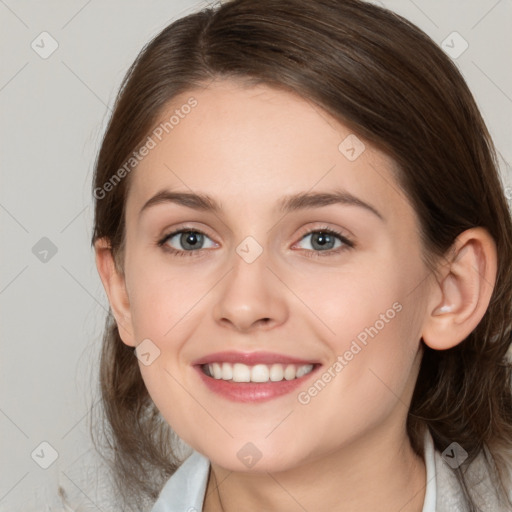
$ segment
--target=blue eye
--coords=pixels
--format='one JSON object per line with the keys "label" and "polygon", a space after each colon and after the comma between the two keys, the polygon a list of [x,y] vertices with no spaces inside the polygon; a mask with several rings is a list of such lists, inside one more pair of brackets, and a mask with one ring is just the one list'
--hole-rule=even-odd
{"label": "blue eye", "polygon": [[[308,234],[302,238],[302,241],[310,237],[310,246],[309,250],[321,250],[321,251],[333,249],[341,246],[341,242],[339,238],[330,233],[323,231],[316,231]],[[338,243],[338,245],[335,244]]]}
{"label": "blue eye", "polygon": [[[158,243],[160,247],[174,255],[179,256],[195,256],[199,255],[202,249],[210,248],[218,246],[207,235],[200,231],[193,229],[182,228],[164,236]],[[301,239],[299,244],[310,237],[309,247],[302,248],[308,257],[331,256],[351,248],[355,247],[354,243],[339,232],[326,228],[311,231],[305,234]]]}
{"label": "blue eye", "polygon": [[331,229],[320,229],[308,232],[302,237],[301,242],[309,238],[310,238],[309,247],[302,248],[314,256],[326,256],[338,253],[349,248],[353,248],[355,244],[345,236]]}
{"label": "blue eye", "polygon": [[[196,230],[182,229],[166,235],[162,240],[158,241],[159,246],[165,247],[165,249],[176,255],[183,256],[191,256],[200,249],[211,247],[215,247],[216,244],[203,233]],[[203,246],[206,239],[210,241],[210,245]],[[182,247],[176,248],[173,244],[177,244]]]}

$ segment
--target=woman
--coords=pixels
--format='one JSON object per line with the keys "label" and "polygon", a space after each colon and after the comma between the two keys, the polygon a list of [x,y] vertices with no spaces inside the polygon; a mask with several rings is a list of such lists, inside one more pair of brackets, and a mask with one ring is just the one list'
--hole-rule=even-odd
{"label": "woman", "polygon": [[[152,511],[191,510],[393,510],[426,512],[445,510],[509,510],[512,409],[508,350],[511,341],[512,263],[511,220],[498,174],[492,141],[464,80],[446,55],[420,30],[391,12],[356,0],[238,0],[182,18],[163,30],[140,54],[125,78],[99,154],[95,172],[96,217],[93,239],[99,272],[114,316],[107,321],[101,365],[102,392],[121,489],[136,508],[160,496]],[[195,451],[184,463],[176,436]]]}

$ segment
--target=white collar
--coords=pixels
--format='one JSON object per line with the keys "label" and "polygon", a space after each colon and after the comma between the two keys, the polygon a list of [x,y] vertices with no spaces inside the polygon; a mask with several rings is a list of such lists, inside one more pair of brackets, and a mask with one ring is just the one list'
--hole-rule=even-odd
{"label": "white collar", "polygon": [[[210,466],[209,459],[194,450],[192,453],[166,483],[153,507],[150,512],[202,512]],[[426,487],[425,498],[422,512],[465,512],[462,497],[462,491],[454,473],[439,452],[435,450],[430,432],[426,428],[424,440],[424,457],[426,469]],[[493,484],[490,479],[483,462],[481,453],[470,466],[471,470],[465,473],[475,494],[473,496],[477,501],[481,511],[506,512],[505,508],[497,502],[493,490]]]}
{"label": "white collar", "polygon": [[437,491],[436,478],[435,453],[432,437],[427,427],[425,430],[424,443],[424,459],[426,470],[426,487],[424,503],[422,510],[422,512],[436,512]]}

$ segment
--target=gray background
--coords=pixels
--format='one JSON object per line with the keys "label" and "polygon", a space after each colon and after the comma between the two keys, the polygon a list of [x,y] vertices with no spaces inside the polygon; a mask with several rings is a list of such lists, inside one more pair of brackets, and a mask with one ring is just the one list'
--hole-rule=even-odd
{"label": "gray background", "polygon": [[[92,202],[90,188],[94,158],[120,81],[141,47],[170,21],[207,4],[188,0],[120,1],[46,1],[0,0],[2,64],[0,72],[1,148],[0,220],[2,232],[0,276],[1,339],[0,374],[0,511],[53,511],[112,510],[100,463],[94,455],[88,433],[89,408],[98,401],[97,382],[98,351],[107,304],[96,270],[89,242],[92,225]],[[455,59],[477,100],[501,156],[502,173],[509,202],[512,198],[512,125],[512,0],[427,0],[377,1],[410,19],[440,44],[455,30],[470,44],[467,50]],[[51,40],[40,33],[47,31],[59,46],[46,60],[39,55],[51,48]],[[39,443],[47,441],[59,455],[48,469],[39,467],[52,461],[52,450]],[[462,41],[451,38],[452,51],[460,51]],[[58,495],[60,487],[68,496],[64,504]]]}

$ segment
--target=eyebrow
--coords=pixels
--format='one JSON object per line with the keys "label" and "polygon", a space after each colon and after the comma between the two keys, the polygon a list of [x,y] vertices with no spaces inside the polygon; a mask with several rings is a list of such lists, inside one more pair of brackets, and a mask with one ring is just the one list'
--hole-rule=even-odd
{"label": "eyebrow", "polygon": [[[384,217],[376,208],[346,191],[341,190],[332,192],[304,192],[283,197],[278,204],[279,211],[283,213],[287,213],[303,209],[325,207],[333,204],[337,204],[357,206],[365,209],[384,221]],[[218,213],[221,211],[221,205],[208,195],[188,192],[175,192],[168,190],[163,190],[154,195],[144,204],[139,213],[140,216],[144,211],[153,206],[164,203],[173,203],[197,210]]]}
{"label": "eyebrow", "polygon": [[285,197],[280,202],[280,210],[284,213],[286,213],[302,209],[328,206],[334,204],[339,204],[357,206],[365,209],[371,212],[383,221],[385,219],[378,210],[369,204],[346,191],[342,191],[324,192],[305,192]]}

